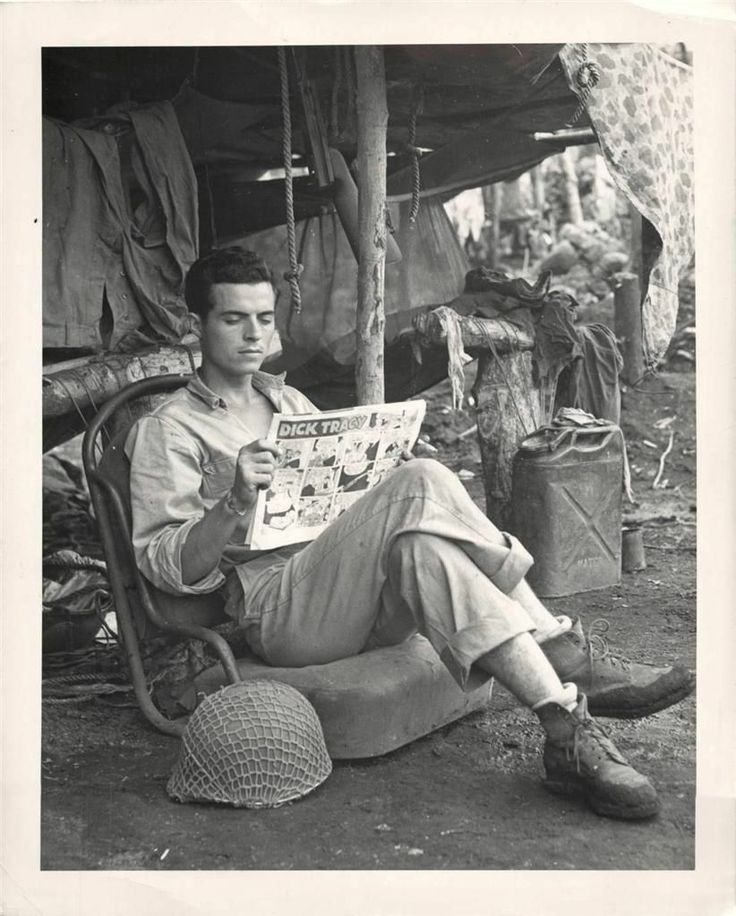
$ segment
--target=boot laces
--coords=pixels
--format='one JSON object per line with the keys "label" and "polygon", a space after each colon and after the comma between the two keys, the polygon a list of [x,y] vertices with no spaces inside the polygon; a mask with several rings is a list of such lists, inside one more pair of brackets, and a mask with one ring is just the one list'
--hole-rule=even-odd
{"label": "boot laces", "polygon": [[606,756],[618,763],[627,765],[628,761],[621,755],[604,727],[586,713],[583,719],[579,721],[574,730],[571,744],[565,746],[566,760],[574,760],[577,773],[581,774],[580,752],[582,743],[587,739],[604,752]]}
{"label": "boot laces", "polygon": [[613,653],[604,634],[611,628],[608,620],[604,618],[597,618],[590,624],[587,635],[587,645],[591,666],[594,661],[604,662],[615,668],[619,667],[627,672],[631,667],[631,660],[624,656]]}

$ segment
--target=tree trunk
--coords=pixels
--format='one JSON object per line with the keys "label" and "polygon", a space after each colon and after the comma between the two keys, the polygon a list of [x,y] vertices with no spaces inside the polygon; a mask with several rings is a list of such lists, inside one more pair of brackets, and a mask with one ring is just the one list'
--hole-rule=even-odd
{"label": "tree trunk", "polygon": [[567,208],[568,221],[575,225],[580,225],[583,221],[583,216],[580,198],[574,158],[571,150],[568,148],[561,155],[561,160],[565,182],[565,196]]}
{"label": "tree trunk", "polygon": [[639,278],[635,273],[623,273],[618,275],[618,283],[614,295],[614,326],[615,334],[619,342],[624,362],[622,377],[629,385],[636,385],[644,376],[644,358],[643,354],[641,298]]}
{"label": "tree trunk", "polygon": [[540,163],[531,170],[534,206],[540,217],[543,216],[546,208],[546,191],[542,164]]}
{"label": "tree trunk", "polygon": [[482,192],[485,208],[486,218],[491,228],[485,229],[488,253],[487,260],[491,269],[497,266],[500,260],[500,218],[503,199],[503,185],[499,182],[492,185],[484,187]]}
{"label": "tree trunk", "polygon": [[479,441],[485,485],[486,513],[496,525],[506,530],[510,528],[513,460],[519,441],[536,429],[543,422],[539,387],[534,378],[531,351],[517,351],[495,356],[487,350],[479,356],[477,377],[474,388]]}
{"label": "tree trunk", "polygon": [[355,50],[357,82],[357,124],[359,205],[358,209],[359,237],[358,293],[356,330],[357,357],[356,364],[356,387],[358,404],[382,403],[384,399],[384,358],[383,354],[385,318],[384,307],[386,241],[386,135],[388,118],[383,50],[375,46],[357,46]]}

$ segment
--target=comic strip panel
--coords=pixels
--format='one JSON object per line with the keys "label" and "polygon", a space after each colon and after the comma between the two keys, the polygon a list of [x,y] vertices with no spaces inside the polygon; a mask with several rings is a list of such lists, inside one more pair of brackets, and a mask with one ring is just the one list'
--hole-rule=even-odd
{"label": "comic strip panel", "polygon": [[330,519],[330,512],[332,500],[331,496],[306,499],[302,499],[298,519],[298,523],[301,528],[312,528],[325,525]]}
{"label": "comic strip panel", "polygon": [[333,468],[309,467],[304,474],[302,487],[300,495],[305,498],[314,497],[322,497],[331,495],[335,489],[338,471]]}
{"label": "comic strip panel", "polygon": [[340,436],[336,437],[329,436],[322,439],[318,439],[314,441],[314,446],[309,456],[308,461],[309,467],[338,467],[342,461],[344,449],[344,437]]}
{"label": "comic strip panel", "polygon": [[280,531],[285,531],[295,523],[297,518],[297,506],[301,492],[303,473],[296,468],[280,468],[275,472],[271,487],[266,494],[264,513],[264,523],[273,528]]}
{"label": "comic strip panel", "polygon": [[311,441],[297,441],[293,442],[280,440],[280,444],[283,454],[279,465],[283,468],[305,468],[311,447]]}

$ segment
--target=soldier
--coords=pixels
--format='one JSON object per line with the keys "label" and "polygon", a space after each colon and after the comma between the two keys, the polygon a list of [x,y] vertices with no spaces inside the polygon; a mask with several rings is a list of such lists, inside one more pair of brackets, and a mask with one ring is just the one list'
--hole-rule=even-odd
{"label": "soldier", "polygon": [[627,762],[592,716],[640,717],[672,705],[694,689],[694,674],[683,668],[634,664],[609,652],[600,635],[586,638],[579,620],[552,616],[523,578],[533,560],[518,540],[502,532],[476,507],[455,475],[435,460],[415,456],[354,502],[311,543],[255,555],[242,544],[258,489],[271,486],[278,456],[276,446],[265,438],[274,412],[312,413],[317,410],[302,394],[260,369],[274,334],[275,289],[270,268],[255,254],[233,248],[217,251],[193,264],[186,280],[186,299],[202,341],[202,367],[191,382],[133,427],[125,446],[130,462],[134,549],[141,572],[159,588],[178,595],[223,591],[227,613],[239,623],[252,650],[268,663],[284,667],[320,664],[352,656],[368,648],[397,644],[416,631],[425,635],[462,689],[477,685],[480,678],[494,677],[536,714],[546,734],[544,761],[547,789],[583,797],[599,815],[633,819],[652,817],[658,810],[658,797],[650,781]]}

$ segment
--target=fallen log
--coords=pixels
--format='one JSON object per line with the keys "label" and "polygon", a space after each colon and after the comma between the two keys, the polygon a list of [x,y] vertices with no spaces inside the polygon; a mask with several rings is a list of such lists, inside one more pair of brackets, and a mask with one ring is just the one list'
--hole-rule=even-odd
{"label": "fallen log", "polygon": [[[535,342],[533,335],[512,322],[502,318],[485,318],[469,316],[458,319],[464,348],[470,355],[490,350],[489,340],[499,354],[504,353],[532,350]],[[437,316],[433,311],[421,313],[414,319],[414,325],[420,343],[425,346],[446,345],[446,334]]]}
{"label": "fallen log", "polygon": [[65,416],[72,412],[84,411],[89,407],[97,409],[122,388],[136,380],[163,374],[190,374],[201,364],[201,353],[198,345],[188,346],[181,344],[155,346],[148,350],[131,353],[108,353],[95,355],[74,366],[68,364],[61,368],[49,366],[43,369],[42,408],[44,421]]}

